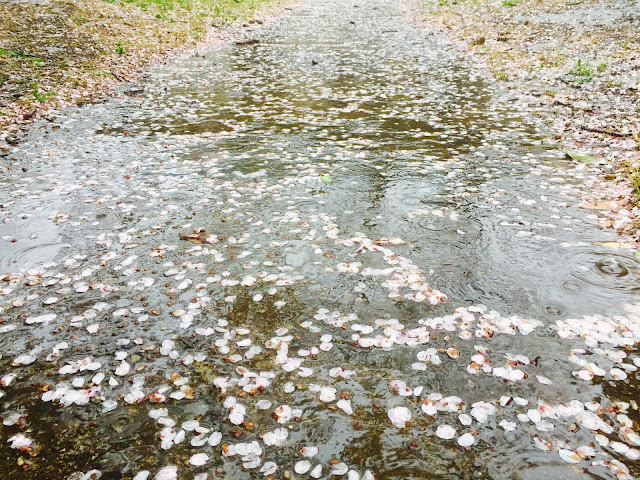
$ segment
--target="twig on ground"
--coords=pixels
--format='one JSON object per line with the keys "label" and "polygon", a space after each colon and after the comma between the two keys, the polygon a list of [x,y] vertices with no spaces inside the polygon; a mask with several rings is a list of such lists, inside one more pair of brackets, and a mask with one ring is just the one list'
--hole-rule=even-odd
{"label": "twig on ground", "polygon": [[600,133],[605,134],[616,137],[630,137],[633,135],[630,133],[613,131],[608,129],[605,129],[589,127],[583,125],[581,128],[583,130],[594,133]]}

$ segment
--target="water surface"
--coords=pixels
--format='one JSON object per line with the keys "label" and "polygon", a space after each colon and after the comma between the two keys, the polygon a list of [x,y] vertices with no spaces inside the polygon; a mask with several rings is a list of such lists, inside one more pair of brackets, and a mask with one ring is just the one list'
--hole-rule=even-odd
{"label": "water surface", "polygon": [[[171,465],[181,478],[293,478],[328,477],[392,479],[626,479],[638,474],[636,350],[640,330],[635,301],[639,267],[632,253],[601,245],[617,237],[599,226],[597,212],[577,207],[595,178],[585,165],[571,165],[547,132],[526,112],[517,109],[440,35],[414,26],[392,1],[306,1],[283,18],[250,35],[253,45],[221,44],[202,54],[150,69],[143,93],[116,96],[104,104],[66,110],[52,123],[37,123],[5,164],[0,184],[2,303],[0,375],[7,386],[1,389],[0,463],[8,478],[80,478],[94,468],[106,479],[173,478]],[[319,453],[307,459],[300,450],[315,445]],[[402,428],[400,417],[409,413],[412,420]]]}

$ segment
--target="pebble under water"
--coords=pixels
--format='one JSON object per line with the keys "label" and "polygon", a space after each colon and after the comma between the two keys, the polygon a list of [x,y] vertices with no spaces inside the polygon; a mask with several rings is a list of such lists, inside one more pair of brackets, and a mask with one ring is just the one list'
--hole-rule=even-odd
{"label": "pebble under water", "polygon": [[144,90],[125,90],[103,104],[67,109],[52,122],[37,122],[1,166],[6,170],[0,181],[0,343],[0,468],[11,479],[247,479],[251,478],[440,479],[632,479],[640,475],[638,388],[640,309],[635,303],[639,264],[631,252],[607,247],[616,234],[601,228],[597,211],[579,207],[597,179],[588,165],[571,163],[545,129],[489,82],[440,35],[412,24],[392,0],[305,0],[286,15],[237,41],[216,45],[207,52],[150,69]]}

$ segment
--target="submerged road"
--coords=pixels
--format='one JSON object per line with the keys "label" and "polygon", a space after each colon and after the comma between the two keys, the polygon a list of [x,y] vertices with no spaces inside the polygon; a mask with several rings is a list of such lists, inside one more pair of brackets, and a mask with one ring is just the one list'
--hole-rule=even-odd
{"label": "submerged road", "polygon": [[413,25],[391,0],[307,0],[283,17],[243,39],[149,70],[144,91],[125,91],[104,103],[66,110],[51,122],[37,122],[2,165],[0,184],[0,467],[10,479],[241,479],[256,478],[435,479],[630,479],[640,475],[638,384],[640,310],[635,306],[639,264],[630,252],[608,247],[616,235],[601,228],[596,210],[578,208],[596,178],[585,165],[572,165],[547,131],[490,84],[440,35]]}

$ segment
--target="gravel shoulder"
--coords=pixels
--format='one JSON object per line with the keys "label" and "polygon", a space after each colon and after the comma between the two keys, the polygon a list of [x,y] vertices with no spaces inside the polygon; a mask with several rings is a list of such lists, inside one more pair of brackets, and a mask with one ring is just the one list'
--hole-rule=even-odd
{"label": "gravel shoulder", "polygon": [[597,158],[602,165],[594,165],[602,180],[592,197],[585,201],[598,205],[607,227],[615,228],[637,240],[640,214],[637,206],[640,189],[640,2],[636,0],[607,1],[583,0],[568,2],[556,0],[428,0],[413,5],[416,20],[444,31],[459,47],[475,57],[485,69],[487,75],[511,91],[514,101],[540,118],[556,132],[556,139],[565,147]]}

